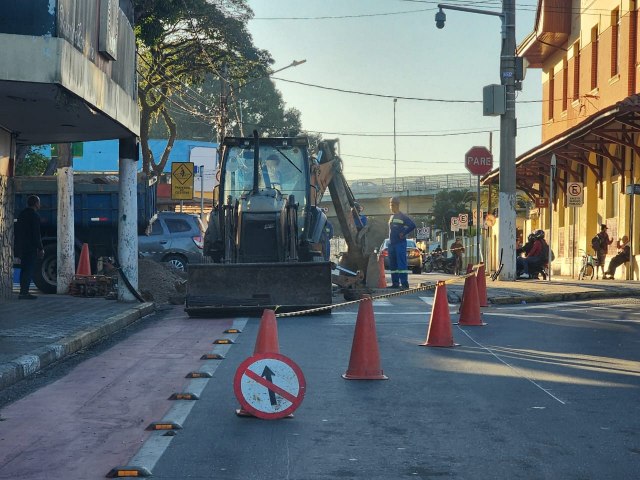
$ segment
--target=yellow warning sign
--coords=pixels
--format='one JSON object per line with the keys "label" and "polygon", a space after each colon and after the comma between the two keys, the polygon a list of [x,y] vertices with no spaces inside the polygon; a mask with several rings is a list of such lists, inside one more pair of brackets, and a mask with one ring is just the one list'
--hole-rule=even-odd
{"label": "yellow warning sign", "polygon": [[171,200],[192,200],[194,196],[194,163],[190,162],[172,162],[171,183]]}

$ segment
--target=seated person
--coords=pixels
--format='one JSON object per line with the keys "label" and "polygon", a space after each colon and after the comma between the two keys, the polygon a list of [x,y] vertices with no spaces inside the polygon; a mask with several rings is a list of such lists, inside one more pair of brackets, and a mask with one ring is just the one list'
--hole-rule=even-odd
{"label": "seated person", "polygon": [[352,209],[352,213],[357,230],[359,231],[367,225],[367,218],[363,213],[362,215],[363,208],[358,202],[354,202],[354,206]]}
{"label": "seated person", "polygon": [[519,257],[516,259],[517,271],[521,272],[518,278],[530,278],[529,271],[531,269],[537,270],[541,267],[549,260],[545,258],[545,251],[547,248],[544,238],[544,231],[538,229],[534,234],[534,241],[525,258]]}
{"label": "seated person", "polygon": [[615,272],[618,266],[629,261],[630,259],[630,251],[629,240],[626,235],[617,241],[618,254],[611,259],[606,272],[604,274],[603,279],[613,279],[615,275]]}

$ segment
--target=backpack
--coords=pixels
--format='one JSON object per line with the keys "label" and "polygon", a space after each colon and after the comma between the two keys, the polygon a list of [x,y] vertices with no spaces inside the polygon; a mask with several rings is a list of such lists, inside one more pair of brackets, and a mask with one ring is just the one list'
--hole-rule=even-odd
{"label": "backpack", "polygon": [[599,236],[597,235],[595,235],[591,240],[591,245],[594,250],[597,251],[601,250],[602,246],[601,245],[601,240]]}

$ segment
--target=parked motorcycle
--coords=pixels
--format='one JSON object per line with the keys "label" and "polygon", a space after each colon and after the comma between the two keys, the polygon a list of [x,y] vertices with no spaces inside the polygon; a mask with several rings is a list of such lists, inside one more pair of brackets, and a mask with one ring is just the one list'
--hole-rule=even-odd
{"label": "parked motorcycle", "polygon": [[448,274],[453,274],[455,270],[455,257],[453,256],[447,258],[444,254],[440,253],[432,253],[424,257],[423,264],[423,271],[427,273],[434,272],[442,272]]}

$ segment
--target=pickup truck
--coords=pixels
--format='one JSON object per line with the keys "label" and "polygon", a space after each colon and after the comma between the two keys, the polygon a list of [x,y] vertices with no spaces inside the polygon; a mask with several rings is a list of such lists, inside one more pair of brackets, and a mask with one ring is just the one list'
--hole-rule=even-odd
{"label": "pickup truck", "polygon": [[[78,258],[83,243],[88,243],[91,256],[92,271],[95,271],[96,259],[103,256],[114,257],[117,246],[118,226],[118,209],[119,187],[117,174],[74,174],[74,221],[75,243]],[[57,178],[52,176],[25,177],[14,177],[15,195],[14,219],[24,209],[29,195],[39,195],[41,202],[41,208],[39,212],[41,219],[41,232],[45,255],[35,266],[33,280],[36,286],[44,293],[56,293],[57,255]],[[138,234],[144,234],[152,217],[156,212],[156,179],[139,173],[137,186],[138,214]]]}

